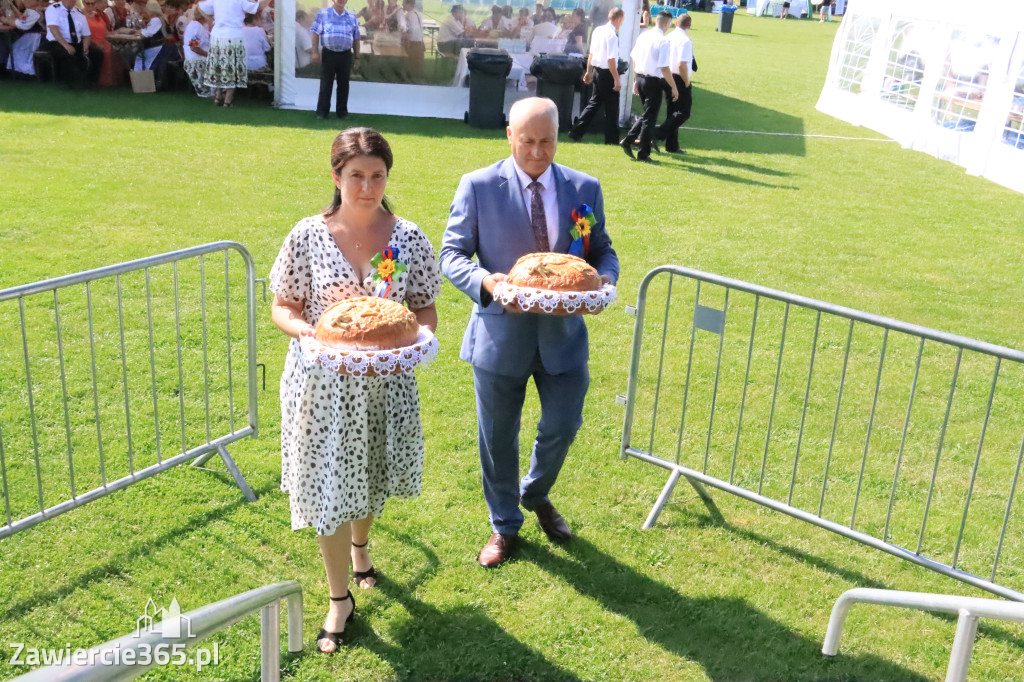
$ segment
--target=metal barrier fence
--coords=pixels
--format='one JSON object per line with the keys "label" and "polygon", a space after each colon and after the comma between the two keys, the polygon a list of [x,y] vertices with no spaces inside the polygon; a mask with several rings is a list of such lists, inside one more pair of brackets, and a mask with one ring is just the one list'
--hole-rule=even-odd
{"label": "metal barrier fence", "polygon": [[[249,501],[257,499],[225,448],[228,444],[257,433],[255,313],[255,279],[253,258],[240,243],[222,241],[2,290],[0,294],[0,476],[5,524],[0,526],[1,539],[192,459],[198,466],[217,453]],[[246,385],[247,417],[235,390],[236,382]],[[243,308],[245,327],[232,326],[232,309]],[[243,268],[232,268],[232,251],[241,257]],[[245,357],[238,358],[233,346],[245,343]],[[238,301],[238,287],[244,287],[244,301]]]}
{"label": "metal barrier fence", "polygon": [[[177,665],[195,665],[196,658],[185,656],[185,651],[258,610],[261,614],[260,650],[261,654],[261,682],[280,682],[280,602],[283,598],[287,603],[288,652],[297,653],[303,651],[303,602],[301,586],[293,580],[257,588],[177,616],[179,620],[168,628],[132,633],[89,650],[68,650],[62,663],[41,667],[10,682],[107,682],[133,679],[153,668],[170,663]],[[203,663],[216,664],[208,655]],[[204,664],[199,664],[196,672],[201,672]],[[56,653],[66,653],[57,648]]]}
{"label": "metal barrier fence", "polygon": [[[628,393],[618,399],[627,406],[620,457],[634,457],[670,470],[670,477],[643,527],[654,524],[680,477],[687,479],[714,515],[721,517],[705,486],[717,488],[1012,600],[1024,601],[1022,567],[1018,560],[1024,548],[1024,510],[1016,495],[1024,449],[1024,356],[1022,352],[686,268],[666,265],[648,272],[640,287],[636,314]],[[652,297],[664,295],[664,310],[648,316]]]}

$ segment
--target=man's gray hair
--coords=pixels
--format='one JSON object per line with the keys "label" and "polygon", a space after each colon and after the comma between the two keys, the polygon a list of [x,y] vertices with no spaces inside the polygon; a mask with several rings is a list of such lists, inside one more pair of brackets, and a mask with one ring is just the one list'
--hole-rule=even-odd
{"label": "man's gray hair", "polygon": [[528,110],[536,108],[536,114],[544,114],[549,116],[556,130],[559,124],[559,113],[556,104],[551,99],[540,97],[532,97],[519,100],[512,105],[509,112],[509,121],[510,127],[518,119],[526,115]]}

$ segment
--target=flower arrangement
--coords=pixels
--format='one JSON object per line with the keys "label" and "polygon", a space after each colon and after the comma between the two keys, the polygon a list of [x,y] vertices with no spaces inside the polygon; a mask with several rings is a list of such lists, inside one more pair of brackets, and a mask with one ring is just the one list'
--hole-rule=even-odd
{"label": "flower arrangement", "polygon": [[589,243],[592,226],[596,223],[596,218],[591,207],[587,204],[584,204],[572,210],[572,214],[573,226],[570,231],[570,235],[573,240],[569,249],[569,254],[579,257],[586,257],[589,253]]}
{"label": "flower arrangement", "polygon": [[406,264],[398,259],[399,255],[399,248],[387,247],[375,255],[370,261],[375,270],[371,276],[374,283],[374,296],[385,298],[390,294],[394,279],[400,276],[408,270]]}

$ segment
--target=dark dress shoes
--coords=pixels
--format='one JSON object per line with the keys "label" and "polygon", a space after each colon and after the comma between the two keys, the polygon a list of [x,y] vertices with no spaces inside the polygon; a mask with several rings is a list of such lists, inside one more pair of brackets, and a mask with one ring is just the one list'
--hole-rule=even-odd
{"label": "dark dress shoes", "polygon": [[564,542],[572,538],[572,533],[563,517],[559,513],[551,503],[545,503],[532,510],[536,515],[540,526],[551,542]]}
{"label": "dark dress shoes", "polygon": [[619,142],[619,145],[630,158],[635,158],[634,153],[632,149],[632,142],[627,134],[627,137],[623,139]]}
{"label": "dark dress shoes", "polygon": [[479,555],[479,561],[480,565],[486,568],[493,568],[503,563],[509,559],[516,536],[512,535],[503,535],[495,532],[490,538],[481,551]]}

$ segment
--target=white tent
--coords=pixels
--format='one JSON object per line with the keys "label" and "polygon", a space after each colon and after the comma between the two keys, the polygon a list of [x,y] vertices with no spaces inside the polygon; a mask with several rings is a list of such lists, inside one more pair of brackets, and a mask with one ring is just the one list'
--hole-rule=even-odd
{"label": "white tent", "polygon": [[858,0],[848,9],[833,46],[828,75],[816,108],[832,116],[886,134],[903,145],[964,166],[971,175],[980,175],[1024,193],[1024,7],[1019,3],[967,8],[954,0]]}
{"label": "white tent", "polygon": [[[382,114],[403,116],[444,118],[461,120],[469,107],[469,89],[465,87],[352,80],[350,88],[349,110],[354,113]],[[297,78],[295,74],[295,0],[276,0],[274,67],[275,77],[275,105],[283,108],[309,110],[315,109],[320,81],[312,78]],[[639,29],[640,4],[638,0],[625,0],[622,4],[627,16],[620,31],[620,57],[627,59]],[[620,120],[627,116],[631,102],[630,97],[621,97]],[[507,94],[505,104],[506,111],[513,101]],[[528,96],[529,92],[520,92],[512,96]],[[329,0],[320,0],[320,4],[327,6]],[[624,83],[623,92],[630,92]],[[349,9],[360,9],[350,4]]]}

